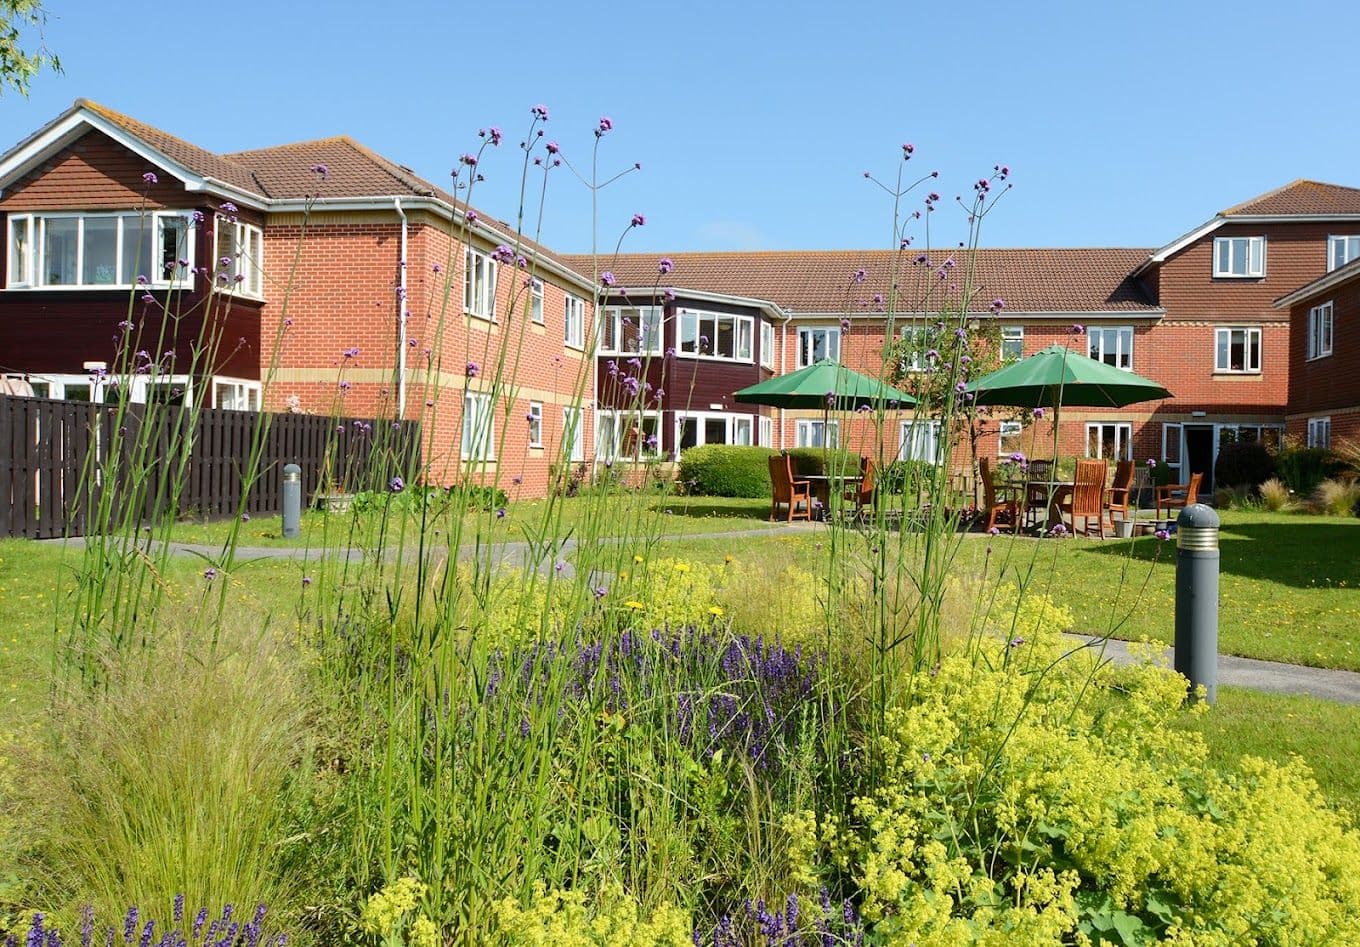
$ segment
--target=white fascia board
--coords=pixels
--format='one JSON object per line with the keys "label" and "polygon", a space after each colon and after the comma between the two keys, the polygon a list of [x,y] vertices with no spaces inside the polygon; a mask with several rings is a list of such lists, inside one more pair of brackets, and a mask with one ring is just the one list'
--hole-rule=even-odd
{"label": "white fascia board", "polygon": [[688,289],[658,284],[654,286],[638,287],[605,287],[602,293],[606,296],[618,295],[622,296],[635,295],[642,297],[654,297],[664,294],[668,288],[677,296],[699,301],[723,303],[744,306],[761,310],[765,312],[775,319],[786,320],[790,315],[775,303],[757,298],[738,296],[708,291]]}
{"label": "white fascia board", "polygon": [[93,111],[77,108],[18,146],[0,160],[0,189],[31,171],[49,157],[74,142],[89,130],[100,131],[150,164],[183,182],[187,191],[209,191],[226,194],[242,204],[257,209],[265,207],[259,197],[222,182],[202,177]]}
{"label": "white fascia board", "polygon": [[1273,308],[1278,309],[1289,308],[1294,304],[1324,293],[1338,285],[1360,276],[1360,259],[1349,263],[1273,302]]}
{"label": "white fascia board", "polygon": [[1286,215],[1219,215],[1153,253],[1133,274],[1137,276],[1154,264],[1163,262],[1171,256],[1205,236],[1225,225],[1234,224],[1275,224],[1341,222],[1360,222],[1360,214],[1308,214]]}
{"label": "white fascia board", "polygon": [[[1050,321],[1107,321],[1158,320],[1166,315],[1166,309],[1159,307],[1154,309],[1132,310],[1105,310],[1085,311],[1073,310],[1051,311],[1030,311],[1005,309],[1000,314],[987,310],[968,313],[968,319],[987,319],[996,318],[1002,321],[1037,320]],[[794,321],[833,321],[848,317],[855,323],[871,320],[886,321],[889,317],[888,313],[879,312],[850,314],[843,312],[797,312],[791,314]],[[920,312],[912,311],[891,313],[891,318],[898,321],[907,320],[938,320],[941,314],[937,311]]]}

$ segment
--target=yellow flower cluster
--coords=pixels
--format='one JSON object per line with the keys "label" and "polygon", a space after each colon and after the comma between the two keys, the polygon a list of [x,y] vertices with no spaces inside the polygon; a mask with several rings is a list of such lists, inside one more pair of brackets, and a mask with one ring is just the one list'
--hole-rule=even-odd
{"label": "yellow flower cluster", "polygon": [[500,930],[496,943],[521,947],[687,947],[691,944],[692,924],[688,913],[668,903],[660,905],[648,917],[644,915],[637,900],[617,886],[606,886],[592,904],[588,904],[583,893],[576,890],[549,890],[540,882],[536,882],[532,902],[524,908],[512,897],[501,901],[495,909]]}
{"label": "yellow flower cluster", "polygon": [[377,936],[386,947],[438,947],[440,940],[437,925],[422,913],[416,914],[419,902],[428,888],[416,878],[406,877],[394,881],[370,897],[361,913],[360,924],[365,932]]}
{"label": "yellow flower cluster", "polygon": [[970,649],[944,658],[936,673],[918,677],[911,704],[892,711],[876,751],[884,772],[871,791],[854,801],[852,828],[798,814],[784,820],[793,876],[808,885],[824,858],[852,871],[864,893],[863,913],[887,945],[1149,943],[1194,947],[1289,943],[1360,943],[1360,835],[1326,806],[1302,762],[1283,766],[1247,759],[1236,774],[1222,774],[1206,766],[1203,739],[1174,725],[1184,696],[1184,680],[1162,668],[1100,666],[1087,654],[1061,660],[1063,611],[1039,598],[1017,601],[1014,620]]}
{"label": "yellow flower cluster", "polygon": [[722,566],[661,557],[650,562],[646,569],[636,569],[631,582],[620,583],[618,593],[627,595],[624,607],[641,613],[650,627],[680,627],[710,623],[721,616],[722,610],[718,598],[723,576]]}

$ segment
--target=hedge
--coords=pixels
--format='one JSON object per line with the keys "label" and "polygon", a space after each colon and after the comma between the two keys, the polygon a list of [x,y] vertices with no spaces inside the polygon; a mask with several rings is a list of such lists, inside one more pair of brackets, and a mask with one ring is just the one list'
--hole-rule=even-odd
{"label": "hedge", "polygon": [[841,474],[858,474],[860,467],[860,459],[858,455],[847,450],[816,447],[793,448],[787,451],[791,459],[795,477],[812,475],[825,476],[829,468]]}
{"label": "hedge", "polygon": [[752,498],[769,497],[772,493],[768,462],[777,452],[769,448],[715,444],[692,447],[682,452],[679,464],[679,479],[692,493],[713,496]]}
{"label": "hedge", "polygon": [[1275,476],[1276,470],[1275,458],[1263,443],[1243,441],[1226,444],[1220,448],[1214,472],[1214,481],[1217,486],[1258,488],[1261,484]]}

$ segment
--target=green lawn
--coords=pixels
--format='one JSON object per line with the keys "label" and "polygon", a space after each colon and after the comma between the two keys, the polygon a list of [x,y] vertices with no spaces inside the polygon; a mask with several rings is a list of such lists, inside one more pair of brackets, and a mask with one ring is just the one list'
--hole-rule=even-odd
{"label": "green lawn", "polygon": [[[669,535],[686,535],[769,527],[769,500],[692,497],[643,498],[624,496],[605,500],[582,498],[559,500],[563,530],[577,530],[587,516],[637,525]],[[302,516],[300,537],[288,539],[281,536],[281,519],[277,516],[258,516],[240,524],[238,545],[245,547],[316,548],[346,544],[351,536],[369,535],[379,523],[379,513],[328,514],[310,510]],[[541,528],[547,507],[545,500],[527,500],[510,503],[503,519],[489,513],[469,514],[465,529],[469,536],[477,521],[497,539],[515,540]],[[228,520],[182,521],[172,526],[172,539],[179,542],[222,546],[233,524]],[[431,530],[443,533],[451,525],[447,517],[434,519]],[[413,529],[418,523],[414,513],[409,517]]]}
{"label": "green lawn", "polygon": [[[1221,652],[1259,659],[1360,671],[1360,519],[1226,510],[1221,540],[1219,647]],[[1130,540],[993,538],[974,534],[963,538],[954,567],[958,573],[979,573],[987,559],[989,570],[1029,576],[1032,585],[1074,611],[1077,631],[1135,640],[1145,637],[1170,644],[1174,636],[1175,545],[1149,537]],[[792,559],[808,567],[817,560],[823,536],[805,534],[732,539],[683,539],[686,554],[700,561],[720,561],[727,555],[775,561]]]}

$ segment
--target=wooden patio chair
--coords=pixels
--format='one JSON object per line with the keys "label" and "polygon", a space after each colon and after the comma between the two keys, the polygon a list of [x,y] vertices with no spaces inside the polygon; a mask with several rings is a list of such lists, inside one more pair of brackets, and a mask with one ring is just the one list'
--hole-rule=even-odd
{"label": "wooden patio chair", "polygon": [[1054,465],[1053,460],[1030,460],[1026,469],[1026,481],[1021,499],[1021,514],[1026,527],[1036,525],[1048,517],[1048,508],[1051,497],[1051,488],[1047,483],[1053,479]]}
{"label": "wooden patio chair", "polygon": [[1090,536],[1090,521],[1095,518],[1099,537],[1105,539],[1105,514],[1104,510],[1105,488],[1108,466],[1105,460],[1077,460],[1073,488],[1068,496],[1059,502],[1059,511],[1070,516],[1072,533],[1076,532],[1078,518],[1082,520],[1082,533]]}
{"label": "wooden patio chair", "polygon": [[1115,530],[1115,514],[1119,512],[1121,521],[1131,521],[1133,517],[1131,505],[1133,501],[1134,489],[1135,463],[1131,460],[1118,461],[1112,482],[1106,497],[1105,508],[1111,529]]}
{"label": "wooden patio chair", "polygon": [[993,473],[990,458],[983,456],[979,461],[979,477],[981,481],[983,496],[983,505],[980,511],[985,518],[984,530],[988,531],[1002,524],[1011,526],[1015,530],[1020,529],[1019,501],[1013,498],[1005,499],[999,498],[997,488],[993,478]]}
{"label": "wooden patio chair", "polygon": [[[810,521],[812,517],[812,494],[810,481],[793,479],[792,464],[789,454],[778,454],[770,457],[768,461],[772,485],[772,504],[770,520],[776,521],[781,506],[787,507],[786,522],[792,522],[796,517]],[[797,509],[802,503],[802,510]]]}
{"label": "wooden patio chair", "polygon": [[859,516],[867,509],[872,509],[875,490],[875,467],[871,459],[867,457],[861,457],[860,466],[860,481],[847,487],[843,495],[843,500],[847,517]]}
{"label": "wooden patio chair", "polygon": [[1160,520],[1164,519],[1163,510],[1169,512],[1198,502],[1198,491],[1203,477],[1203,473],[1193,473],[1187,485],[1173,484],[1168,484],[1157,486],[1155,492],[1156,518]]}

